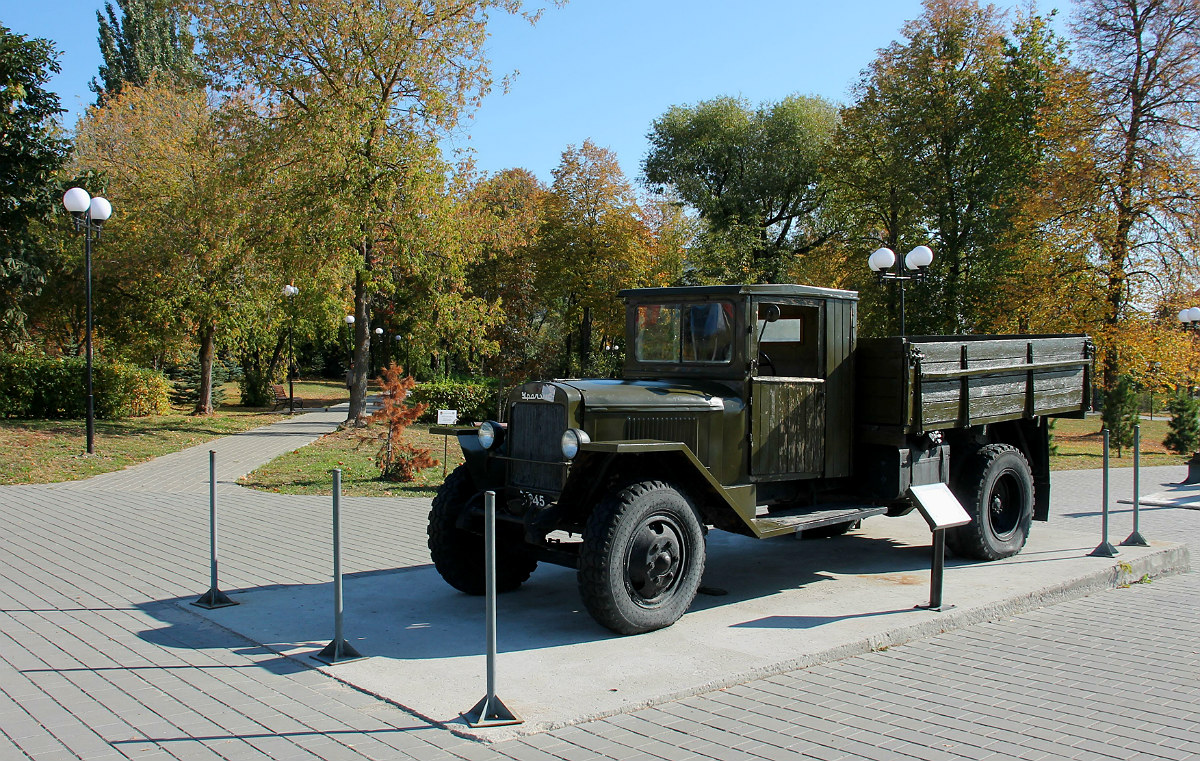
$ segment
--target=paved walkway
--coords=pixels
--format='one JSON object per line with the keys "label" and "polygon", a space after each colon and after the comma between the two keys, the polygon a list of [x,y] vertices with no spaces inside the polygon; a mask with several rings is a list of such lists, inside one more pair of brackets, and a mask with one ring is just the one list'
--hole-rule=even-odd
{"label": "paved walkway", "polygon": [[[201,620],[176,604],[207,589],[207,450],[217,449],[220,479],[224,482],[336,425],[338,414],[315,413],[77,484],[0,487],[0,738],[0,759],[325,759],[517,759],[523,761],[603,759],[919,759],[1200,758],[1200,575],[1193,573],[1111,591],[881,652],[790,673],[599,721],[489,746],[457,737]],[[329,499],[274,495],[221,486],[223,589],[328,580]],[[347,573],[425,564],[424,528],[427,499],[346,499],[343,510]],[[1097,472],[1056,473],[1053,521],[1099,534]],[[1200,511],[1150,507],[1143,512],[1142,532],[1152,539],[1200,541]],[[1142,492],[1161,492],[1185,473],[1183,467],[1144,469]],[[1113,502],[1130,494],[1130,471],[1113,471]],[[1129,532],[1128,506],[1121,506],[1112,519],[1114,543]]]}

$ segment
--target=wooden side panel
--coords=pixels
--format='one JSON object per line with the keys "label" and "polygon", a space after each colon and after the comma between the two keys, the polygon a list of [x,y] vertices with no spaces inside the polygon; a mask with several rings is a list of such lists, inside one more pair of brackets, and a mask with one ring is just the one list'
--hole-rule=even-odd
{"label": "wooden side panel", "polygon": [[854,403],[854,352],[856,337],[856,314],[857,302],[849,300],[831,300],[826,302],[826,353],[824,373],[825,381],[825,439],[824,473],[827,478],[847,476],[851,474]]}
{"label": "wooden side panel", "polygon": [[766,377],[753,379],[753,401],[751,474],[761,476],[775,476],[787,474],[822,474],[824,465],[825,413],[825,384],[821,380]]}
{"label": "wooden side panel", "polygon": [[908,366],[905,348],[900,339],[866,339],[858,342],[854,360],[854,371],[856,379],[854,416],[856,424],[883,426],[897,426],[906,424],[905,413],[906,391],[904,381]]}

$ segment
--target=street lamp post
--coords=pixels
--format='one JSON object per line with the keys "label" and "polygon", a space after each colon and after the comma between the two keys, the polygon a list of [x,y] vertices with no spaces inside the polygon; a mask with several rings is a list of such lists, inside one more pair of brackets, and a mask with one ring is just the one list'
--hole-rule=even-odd
{"label": "street lamp post", "polygon": [[[1182,310],[1178,313],[1178,319],[1184,330],[1200,332],[1200,307],[1193,306]],[[1195,483],[1200,482],[1200,451],[1196,451],[1188,461],[1188,476],[1183,483]],[[1193,393],[1189,382],[1189,396]]]}
{"label": "street lamp post", "polygon": [[348,361],[346,379],[346,384],[348,388],[352,388],[353,378],[353,326],[355,323],[355,315],[346,315],[343,320],[347,326],[348,342]]}
{"label": "street lamp post", "polygon": [[871,269],[876,275],[879,283],[890,281],[898,283],[899,289],[900,321],[900,336],[906,336],[905,303],[905,284],[909,281],[924,282],[928,269],[933,260],[933,252],[928,246],[920,245],[912,249],[901,261],[890,248],[880,247],[870,255],[868,262]]}
{"label": "street lamp post", "polygon": [[299,289],[293,285],[288,284],[283,287],[282,294],[290,303],[290,321],[288,338],[289,350],[288,382],[289,394],[289,414],[294,414],[294,381],[296,374],[296,363],[294,350],[295,298],[299,293]]}
{"label": "street lamp post", "polygon": [[73,216],[76,232],[84,231],[85,245],[85,275],[86,325],[85,333],[86,375],[86,450],[89,455],[94,453],[94,406],[93,383],[93,347],[92,342],[93,324],[92,301],[92,259],[91,254],[93,231],[98,241],[102,225],[112,214],[111,204],[103,197],[91,197],[83,188],[73,187],[64,194],[63,201],[64,206]]}
{"label": "street lamp post", "polygon": [[375,327],[374,332],[378,339],[379,347],[378,352],[381,355],[377,361],[377,369],[382,372],[384,364],[384,355],[386,351],[386,347],[382,340],[384,329],[381,327]]}

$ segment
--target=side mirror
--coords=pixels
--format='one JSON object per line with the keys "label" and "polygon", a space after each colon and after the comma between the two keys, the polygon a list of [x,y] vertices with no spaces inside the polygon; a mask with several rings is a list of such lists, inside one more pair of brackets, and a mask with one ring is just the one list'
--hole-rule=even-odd
{"label": "side mirror", "polygon": [[779,304],[769,303],[764,305],[763,306],[763,313],[759,318],[765,322],[770,323],[780,320],[781,314]]}

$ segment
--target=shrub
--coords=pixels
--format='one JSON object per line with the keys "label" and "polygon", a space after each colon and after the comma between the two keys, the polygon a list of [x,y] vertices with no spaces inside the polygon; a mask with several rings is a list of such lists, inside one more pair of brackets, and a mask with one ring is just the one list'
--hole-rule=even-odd
{"label": "shrub", "polygon": [[453,409],[458,411],[459,422],[479,422],[497,417],[497,396],[498,390],[495,386],[483,383],[448,380],[441,380],[433,382],[422,383],[413,388],[409,395],[410,401],[428,406],[418,421],[427,423],[436,421],[436,412],[440,409]]}
{"label": "shrub", "polygon": [[1194,452],[1200,444],[1200,420],[1197,415],[1200,411],[1200,403],[1184,390],[1180,389],[1169,402],[1167,408],[1172,417],[1168,425],[1169,431],[1163,443],[1167,449],[1178,454],[1185,455]]}
{"label": "shrub", "polygon": [[[80,418],[86,416],[86,359],[82,357],[65,357],[55,358],[26,355],[0,354],[0,416],[31,418]],[[94,408],[97,417],[110,418],[164,414],[170,410],[168,395],[169,383],[161,373],[118,362],[95,362],[93,369]]]}

